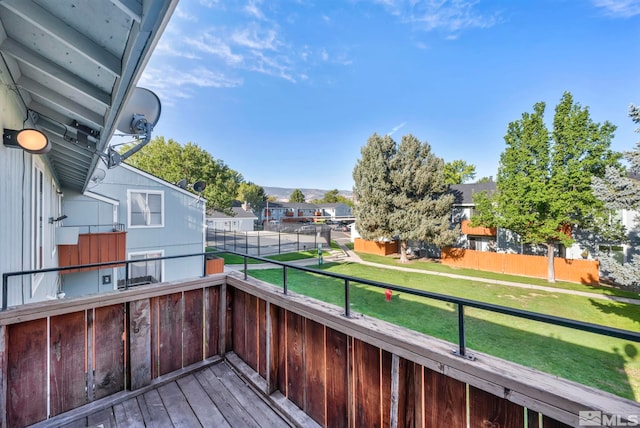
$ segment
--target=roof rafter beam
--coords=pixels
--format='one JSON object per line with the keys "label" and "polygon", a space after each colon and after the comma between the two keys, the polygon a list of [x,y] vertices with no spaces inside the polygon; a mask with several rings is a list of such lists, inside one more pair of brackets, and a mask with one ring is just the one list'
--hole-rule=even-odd
{"label": "roof rafter beam", "polygon": [[135,0],[112,0],[116,7],[117,7],[130,17],[135,21],[140,22],[142,18],[142,5],[139,1]]}
{"label": "roof rafter beam", "polygon": [[91,62],[107,71],[116,77],[121,75],[121,64],[119,59],[94,42],[59,19],[31,1],[17,0],[3,0],[0,5],[14,13],[60,42],[69,48],[77,52]]}
{"label": "roof rafter beam", "polygon": [[110,106],[110,95],[107,93],[79,78],[75,75],[46,59],[45,58],[11,39],[6,39],[0,46],[0,50],[12,56],[16,60],[33,67],[59,83],[101,104],[106,108]]}
{"label": "roof rafter beam", "polygon": [[97,127],[102,127],[104,118],[102,116],[76,103],[71,101],[67,98],[47,87],[26,77],[21,77],[16,83],[22,88],[31,93],[32,97],[36,95],[41,98],[46,100],[66,111],[72,116],[76,116],[81,118]]}

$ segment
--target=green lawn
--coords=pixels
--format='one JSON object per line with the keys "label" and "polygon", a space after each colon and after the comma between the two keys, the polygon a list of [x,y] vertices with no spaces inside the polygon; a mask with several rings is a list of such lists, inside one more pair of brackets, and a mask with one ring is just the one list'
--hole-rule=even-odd
{"label": "green lawn", "polygon": [[[466,307],[467,333],[467,347],[490,354],[607,391],[629,399],[640,400],[640,367],[639,344],[488,312]],[[625,329],[637,331],[640,327],[640,306],[592,299],[577,296],[504,286],[487,284],[481,282],[405,272],[349,263],[326,263],[321,269],[337,273],[380,281],[428,291],[446,294]],[[457,344],[457,315],[454,305],[401,293],[395,295],[391,302],[385,302],[384,290],[351,283],[351,309]],[[344,281],[298,271],[292,269],[288,271],[288,289],[344,307]],[[282,287],[282,269],[251,271],[252,276]]]}
{"label": "green lawn", "polygon": [[[285,253],[267,256],[264,256],[264,258],[272,260],[285,262],[290,261],[317,257],[317,250],[310,251],[304,251],[289,253]],[[244,264],[244,257],[238,255],[226,253],[221,253],[216,256],[223,258],[225,265]],[[250,258],[246,259],[248,264],[259,264],[264,262]],[[208,251],[216,251],[213,249],[209,248]],[[326,252],[322,253],[326,255]]]}
{"label": "green lawn", "polygon": [[358,253],[362,260],[370,262],[392,266],[398,266],[443,273],[448,273],[487,279],[509,281],[558,288],[608,295],[640,299],[640,291],[634,291],[621,289],[604,285],[597,286],[559,281],[555,283],[550,283],[543,279],[509,275],[463,268],[452,267],[441,263],[424,259],[413,260],[408,263],[400,263],[399,257],[383,256],[362,253]]}

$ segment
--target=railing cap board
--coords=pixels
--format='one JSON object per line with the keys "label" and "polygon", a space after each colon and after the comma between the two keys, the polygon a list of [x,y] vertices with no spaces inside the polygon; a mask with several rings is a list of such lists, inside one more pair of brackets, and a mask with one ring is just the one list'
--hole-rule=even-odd
{"label": "railing cap board", "polygon": [[640,405],[636,402],[590,387],[486,354],[470,350],[477,360],[471,361],[455,356],[451,352],[457,345],[380,320],[356,313],[352,318],[345,318],[343,308],[291,292],[287,295],[282,294],[282,289],[271,284],[252,278],[245,281],[240,272],[230,272],[227,278],[227,284],[302,316],[414,362],[458,380],[570,425],[576,425],[580,410],[599,410],[606,414],[621,415],[637,414],[640,410]]}
{"label": "railing cap board", "polygon": [[132,287],[126,290],[116,290],[110,292],[74,298],[38,302],[9,308],[4,311],[0,311],[0,325],[7,325],[64,314],[80,311],[97,307],[101,307],[124,303],[154,297],[224,284],[226,280],[226,274],[214,274],[207,277],[184,281],[168,282]]}

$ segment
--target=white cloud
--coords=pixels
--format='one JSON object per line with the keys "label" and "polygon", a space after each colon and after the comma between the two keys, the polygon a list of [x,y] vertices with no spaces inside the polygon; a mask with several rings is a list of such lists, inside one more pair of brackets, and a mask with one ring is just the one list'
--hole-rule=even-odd
{"label": "white cloud", "polygon": [[208,32],[202,34],[197,38],[189,38],[185,39],[185,43],[195,48],[203,53],[214,55],[222,59],[226,64],[240,64],[243,60],[243,56],[232,52],[232,48],[220,38]]}
{"label": "white cloud", "polygon": [[405,121],[398,125],[397,125],[391,129],[391,131],[386,134],[389,136],[390,136],[401,129],[402,128],[408,123]]}
{"label": "white cloud", "polygon": [[[412,24],[426,32],[438,30],[448,33],[458,33],[464,30],[473,29],[484,29],[489,28],[501,22],[500,14],[496,13],[484,14],[476,10],[477,0],[373,0],[374,3],[382,5],[387,11],[404,22]],[[451,39],[452,35],[446,36]],[[458,38],[455,34],[453,38]]]}
{"label": "white cloud", "polygon": [[617,17],[627,18],[640,15],[640,0],[593,0],[594,6],[604,9],[606,14]]}
{"label": "white cloud", "polygon": [[279,45],[281,44],[278,39],[278,35],[275,29],[270,29],[264,30],[256,26],[252,26],[234,31],[230,36],[233,42],[241,46],[253,49],[264,50],[277,50]]}
{"label": "white cloud", "polygon": [[261,20],[265,19],[265,16],[258,6],[263,2],[260,0],[250,0],[246,6],[243,9],[245,12],[254,17]]}
{"label": "white cloud", "polygon": [[165,105],[174,105],[175,99],[186,99],[191,98],[195,95],[193,87],[206,88],[228,88],[240,86],[244,82],[239,78],[228,77],[221,73],[200,67],[190,71],[180,70],[173,67],[162,66],[161,68],[153,67],[147,67],[140,79],[140,85],[154,91]]}
{"label": "white cloud", "polygon": [[327,61],[329,60],[329,56],[328,52],[324,49],[322,49],[321,53],[321,57],[323,61]]}
{"label": "white cloud", "polygon": [[179,5],[175,10],[174,15],[174,16],[180,19],[188,21],[195,22],[198,20],[196,16],[192,15],[187,12]]}

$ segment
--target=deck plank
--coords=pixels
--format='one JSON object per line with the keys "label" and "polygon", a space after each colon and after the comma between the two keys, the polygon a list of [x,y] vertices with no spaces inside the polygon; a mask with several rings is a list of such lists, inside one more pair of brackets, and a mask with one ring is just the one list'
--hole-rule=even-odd
{"label": "deck plank", "polygon": [[116,428],[116,422],[112,407],[110,407],[101,411],[88,416],[87,419],[87,426],[92,427],[101,426],[105,428]]}
{"label": "deck plank", "polygon": [[[269,401],[261,398],[258,391],[251,386],[226,362],[219,362],[207,367],[200,367],[187,373],[145,387],[138,391],[121,392],[111,397],[102,399],[36,424],[40,427],[58,426],[67,428],[86,427],[84,426],[105,428],[156,427],[246,427],[250,428],[291,426],[291,422],[280,412],[286,413],[281,403],[270,406]],[[309,420],[311,426],[316,424]],[[304,423],[298,426],[308,426]],[[283,395],[282,400],[287,401]],[[300,410],[292,404],[293,408]]]}
{"label": "deck plank", "polygon": [[[139,408],[137,404],[137,400],[135,398],[131,398],[115,405],[113,407],[114,414],[117,426],[132,427],[145,427],[144,422]],[[132,405],[132,400],[135,406]]]}
{"label": "deck plank", "polygon": [[189,405],[186,398],[178,386],[175,382],[171,382],[171,383],[161,386],[158,390],[172,423],[176,427],[183,427],[188,428],[200,426],[198,419]]}
{"label": "deck plank", "polygon": [[197,380],[193,375],[177,380],[178,385],[182,391],[191,407],[195,413],[201,424],[205,427],[231,427],[228,423]]}
{"label": "deck plank", "polygon": [[142,395],[138,396],[138,401],[147,427],[156,427],[160,428],[164,427],[171,426],[171,420],[165,408],[161,398],[157,390],[154,389],[145,393]]}
{"label": "deck plank", "polygon": [[222,382],[231,393],[245,409],[251,409],[251,415],[260,425],[267,426],[280,427],[288,425],[276,412],[263,401],[251,387],[242,381],[241,378],[226,365],[216,365],[209,368]]}
{"label": "deck plank", "polygon": [[250,427],[259,428],[260,426],[250,415],[247,409],[244,409],[238,401],[226,388],[221,381],[210,368],[197,372],[196,378],[224,416],[230,425],[236,427]]}

